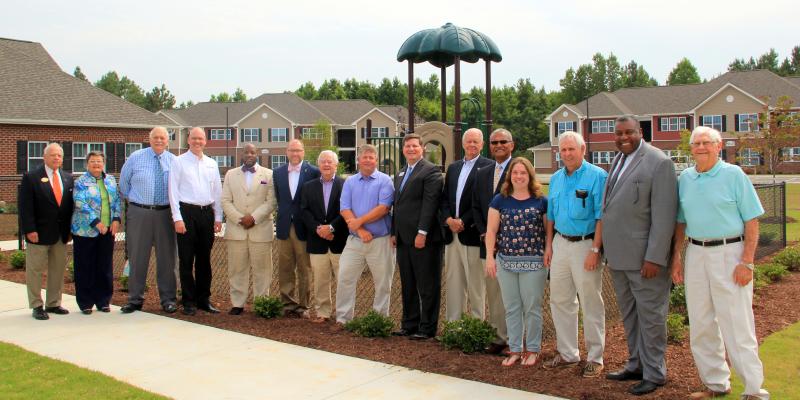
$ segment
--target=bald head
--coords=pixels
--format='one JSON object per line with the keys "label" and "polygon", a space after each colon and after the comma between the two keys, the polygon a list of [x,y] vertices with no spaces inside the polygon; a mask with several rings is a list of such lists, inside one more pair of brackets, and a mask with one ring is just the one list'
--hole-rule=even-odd
{"label": "bald head", "polygon": [[203,155],[203,153],[206,143],[206,134],[204,129],[200,127],[195,127],[190,130],[188,139],[189,149],[194,155],[199,157]]}
{"label": "bald head", "polygon": [[156,154],[160,154],[167,148],[168,142],[168,131],[163,127],[157,126],[152,129],[149,134],[149,139],[150,145],[152,149]]}
{"label": "bald head", "polygon": [[289,163],[293,165],[297,165],[301,163],[304,157],[304,146],[301,141],[296,139],[292,139],[287,146],[287,156]]}
{"label": "bald head", "polygon": [[475,128],[471,128],[466,130],[462,136],[462,146],[465,152],[465,157],[467,160],[471,160],[478,156],[480,152],[483,147],[483,132],[479,129]]}

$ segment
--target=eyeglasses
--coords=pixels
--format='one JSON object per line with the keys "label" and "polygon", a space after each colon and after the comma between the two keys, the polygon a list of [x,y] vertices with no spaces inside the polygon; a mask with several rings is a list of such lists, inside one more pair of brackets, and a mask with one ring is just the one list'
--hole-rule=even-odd
{"label": "eyeglasses", "polygon": [[493,145],[504,145],[512,142],[508,140],[498,140],[496,141],[490,141],[490,144]]}
{"label": "eyeglasses", "polygon": [[700,142],[694,142],[690,144],[691,146],[696,148],[699,147],[708,147],[719,142],[714,141],[702,141]]}

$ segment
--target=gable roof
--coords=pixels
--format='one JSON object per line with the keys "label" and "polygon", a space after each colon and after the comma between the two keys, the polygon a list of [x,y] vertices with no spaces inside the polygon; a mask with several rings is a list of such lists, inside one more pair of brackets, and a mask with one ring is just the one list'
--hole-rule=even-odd
{"label": "gable roof", "polygon": [[62,71],[41,44],[10,39],[0,39],[0,118],[0,122],[21,124],[119,127],[148,128],[159,125],[170,126],[174,125],[168,119],[150,112]]}
{"label": "gable roof", "polygon": [[[393,119],[401,123],[408,123],[408,110],[405,106],[399,105],[382,105],[376,107],[382,111]],[[422,124],[426,122],[423,118],[420,117],[418,113],[415,113],[414,118],[414,126]]]}
{"label": "gable roof", "polygon": [[226,108],[228,113],[227,123],[232,126],[236,124],[259,107],[265,104],[272,109],[286,118],[292,123],[300,125],[312,125],[320,119],[332,119],[292,92],[263,94],[246,102],[229,102],[225,103],[209,102],[198,103],[185,109],[161,110],[166,114],[179,120],[185,122],[185,126],[226,126]]}
{"label": "gable roof", "polygon": [[361,99],[355,99],[351,100],[316,100],[308,101],[311,105],[319,110],[332,119],[332,123],[340,125],[354,125],[360,117],[372,110],[374,106],[371,102]]}

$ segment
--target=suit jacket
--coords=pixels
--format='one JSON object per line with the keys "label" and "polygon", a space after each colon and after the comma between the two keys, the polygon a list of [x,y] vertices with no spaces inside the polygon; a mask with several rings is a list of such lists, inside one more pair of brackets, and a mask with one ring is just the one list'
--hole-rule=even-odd
{"label": "suit jacket", "polygon": [[[273,233],[274,225],[272,215],[276,207],[276,200],[273,171],[256,164],[251,186],[247,186],[244,172],[239,168],[230,169],[225,176],[221,198],[221,202],[226,218],[225,239],[232,240],[249,240],[255,242],[269,242],[274,240]],[[246,229],[237,223],[243,216],[248,214],[253,216],[256,224],[251,229]]]}
{"label": "suit jacket", "polygon": [[[453,242],[453,234],[445,221],[449,218],[461,219],[464,225],[464,230],[458,234],[459,241],[464,245],[473,246],[480,246],[480,235],[475,223],[473,208],[473,193],[478,169],[494,164],[493,161],[479,155],[464,185],[459,207],[456,207],[456,198],[460,174],[465,163],[463,159],[452,163],[448,168],[446,173],[443,193],[441,197],[439,218],[443,228],[445,245]],[[458,208],[459,213],[455,215]]]}
{"label": "suit jacket", "polygon": [[284,240],[288,239],[290,228],[293,224],[298,239],[306,241],[306,231],[302,216],[302,211],[300,207],[304,182],[319,178],[320,174],[319,169],[304,161],[302,165],[295,195],[292,199],[288,177],[288,163],[274,170],[275,191],[278,205],[276,234],[278,239]]}
{"label": "suit jacket", "polygon": [[[349,234],[347,224],[340,214],[340,201],[344,180],[339,176],[334,176],[327,210],[325,209],[323,188],[320,179],[311,180],[304,184],[301,206],[303,213],[303,218],[307,231],[307,252],[311,254],[326,254],[329,250],[335,254],[341,254]],[[321,225],[332,225],[334,229],[334,238],[331,242],[316,235],[316,228]]]}
{"label": "suit jacket", "polygon": [[23,234],[38,232],[38,244],[45,245],[55,244],[60,238],[65,244],[70,233],[71,218],[74,206],[73,197],[73,178],[71,173],[60,170],[62,185],[62,201],[59,207],[57,203],[44,166],[41,166],[24,174],[22,179],[18,201],[19,209],[20,228]]}
{"label": "suit jacket", "polygon": [[[607,194],[611,179],[610,175],[605,188],[602,220],[603,228],[603,245],[610,268],[618,270],[639,270],[646,260],[662,266],[668,266],[677,212],[677,181],[673,163],[662,151],[642,141],[642,148],[633,157],[624,173],[617,181],[611,192]],[[612,163],[611,175],[621,160],[621,152]]]}
{"label": "suit jacket", "polygon": [[400,186],[408,167],[395,176],[395,186],[392,225],[392,233],[397,239],[398,244],[413,245],[419,230],[427,231],[426,243],[440,242],[442,238],[442,232],[437,216],[443,182],[442,176],[439,168],[426,160],[422,159],[416,165],[401,191]]}
{"label": "suit jacket", "polygon": [[[474,223],[479,235],[485,235],[488,215],[489,205],[494,196],[499,193],[499,190],[506,176],[508,167],[504,169],[499,181],[497,187],[493,187],[494,173],[496,163],[492,163],[479,169],[476,173],[474,187],[472,194],[472,210]],[[480,258],[485,259],[486,254],[485,243],[481,240],[480,247]]]}

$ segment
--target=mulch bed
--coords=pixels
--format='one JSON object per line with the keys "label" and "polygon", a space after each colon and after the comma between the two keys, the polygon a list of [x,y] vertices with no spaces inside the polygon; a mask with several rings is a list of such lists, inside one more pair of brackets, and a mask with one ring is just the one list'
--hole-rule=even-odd
{"label": "mulch bed", "polygon": [[[433,340],[418,342],[396,337],[375,339],[357,337],[332,323],[316,324],[306,320],[294,318],[263,319],[255,316],[248,306],[244,315],[232,316],[225,314],[230,306],[229,299],[217,297],[212,299],[223,312],[212,315],[199,311],[197,316],[187,317],[179,313],[168,315],[161,311],[154,288],[147,292],[144,310],[148,312],[293,344],[460,378],[574,399],[613,399],[632,398],[625,392],[630,383],[610,381],[602,378],[586,379],[580,377],[580,367],[553,371],[540,368],[527,368],[517,365],[509,368],[501,367],[501,357],[483,354],[466,355],[456,350],[444,350],[442,345]],[[759,291],[754,302],[757,335],[761,341],[768,335],[800,320],[800,307],[792,306],[800,303],[800,273],[793,273],[782,280]],[[667,351],[668,383],[656,392],[640,397],[646,399],[685,399],[690,392],[702,389],[686,338],[683,344],[670,344]],[[628,355],[622,323],[607,325],[605,359],[606,371],[621,369]],[[6,262],[0,264],[0,279],[24,283],[25,276],[23,270],[12,270]],[[543,344],[543,360],[554,356],[555,340],[546,340]],[[126,304],[127,296],[116,283],[113,304],[120,305]],[[74,284],[66,283],[65,293],[74,294]]]}

